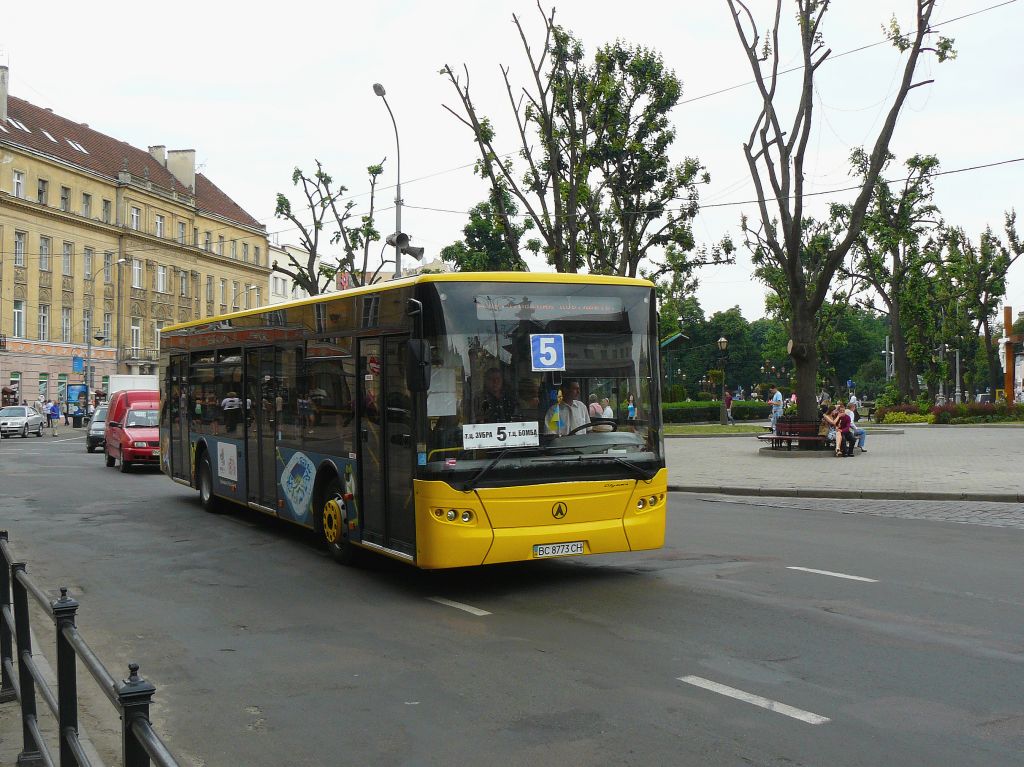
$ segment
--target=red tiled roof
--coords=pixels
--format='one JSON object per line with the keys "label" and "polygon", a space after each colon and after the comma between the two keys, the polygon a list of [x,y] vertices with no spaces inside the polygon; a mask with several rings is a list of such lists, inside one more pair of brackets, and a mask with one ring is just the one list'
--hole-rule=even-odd
{"label": "red tiled roof", "polygon": [[[190,193],[170,172],[146,151],[135,147],[13,96],[8,96],[8,115],[30,129],[27,133],[9,122],[3,126],[9,133],[0,132],[0,140],[27,147],[116,179],[127,163],[127,170],[138,180],[147,176],[155,185],[181,193]],[[247,226],[264,229],[264,225],[256,220],[202,174],[197,173],[195,195],[197,208]],[[68,140],[76,142],[87,150],[85,154],[69,144]],[[54,140],[50,140],[42,131],[48,132]]]}

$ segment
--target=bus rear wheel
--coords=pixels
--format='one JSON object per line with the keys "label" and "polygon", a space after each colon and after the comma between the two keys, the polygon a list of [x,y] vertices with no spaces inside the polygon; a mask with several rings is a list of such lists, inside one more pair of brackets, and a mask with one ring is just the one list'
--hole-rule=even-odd
{"label": "bus rear wheel", "polygon": [[349,565],[355,564],[358,553],[357,547],[350,543],[345,533],[345,509],[344,492],[340,483],[335,476],[324,486],[317,504],[317,530],[328,551],[334,560],[342,564]]}
{"label": "bus rear wheel", "polygon": [[200,502],[203,508],[208,512],[215,513],[221,511],[221,505],[219,499],[213,494],[213,483],[212,468],[208,452],[204,451],[201,456],[197,470],[197,482]]}

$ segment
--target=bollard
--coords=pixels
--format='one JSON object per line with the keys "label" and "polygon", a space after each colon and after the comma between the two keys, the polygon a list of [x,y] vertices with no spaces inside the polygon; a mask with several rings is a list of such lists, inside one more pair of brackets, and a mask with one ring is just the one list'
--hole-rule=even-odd
{"label": "bollard", "polygon": [[58,729],[60,736],[60,765],[73,765],[77,762],[69,737],[69,731],[78,734],[76,653],[74,649],[63,633],[65,627],[75,628],[76,614],[79,604],[75,599],[68,597],[67,588],[62,586],[60,590],[60,598],[51,603],[56,627],[56,645],[58,700]]}
{"label": "bollard", "polygon": [[118,700],[122,710],[122,729],[123,761],[124,767],[150,767],[150,756],[135,734],[132,726],[135,720],[140,718],[149,722],[149,709],[156,687],[138,676],[139,664],[129,663],[129,679],[123,680],[117,691]]}
{"label": "bollard", "polygon": [[[10,611],[11,603],[10,565],[6,560],[6,555],[0,555],[0,617],[5,608]],[[0,665],[7,660],[13,661],[12,646],[13,648],[11,630],[6,621],[0,618]],[[0,703],[13,701],[17,698],[12,678],[5,664],[0,671]],[[0,540],[5,544],[8,540],[8,532],[4,529],[0,534]]]}
{"label": "bollard", "polygon": [[24,661],[26,655],[31,656],[32,652],[27,590],[18,578],[18,573],[27,571],[25,563],[17,562],[11,564],[11,579],[15,624],[15,635],[17,651],[23,734],[23,749],[17,759],[18,766],[42,764],[40,745],[36,741],[27,723],[31,720],[37,720],[35,685],[32,675]]}

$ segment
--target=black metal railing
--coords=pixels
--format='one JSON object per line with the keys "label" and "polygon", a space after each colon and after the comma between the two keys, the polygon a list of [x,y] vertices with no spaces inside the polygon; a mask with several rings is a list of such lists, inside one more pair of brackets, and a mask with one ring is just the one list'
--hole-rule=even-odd
{"label": "black metal railing", "polygon": [[[12,561],[8,545],[8,531],[0,532],[0,702],[18,701],[21,709],[23,748],[18,757],[18,765],[40,765],[66,767],[94,767],[79,737],[77,681],[77,663],[80,659],[107,698],[120,714],[122,725],[122,755],[124,767],[148,767],[153,763],[162,767],[179,767],[178,763],[154,730],[149,718],[149,708],[156,688],[138,675],[139,664],[129,663],[129,678],[117,682],[85,641],[76,627],[77,601],[69,596],[65,587],[60,588],[60,599],[52,600],[29,578],[26,563]],[[54,622],[56,633],[57,689],[55,694],[41,674],[32,651],[29,597],[33,599]],[[57,720],[59,744],[57,761],[42,734],[36,708],[37,692]]]}

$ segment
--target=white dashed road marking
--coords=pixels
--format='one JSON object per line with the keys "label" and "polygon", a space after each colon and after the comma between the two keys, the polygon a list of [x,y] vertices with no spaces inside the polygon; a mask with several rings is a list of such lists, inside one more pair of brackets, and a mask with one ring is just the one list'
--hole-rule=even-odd
{"label": "white dashed road marking", "polygon": [[876,583],[879,582],[875,579],[835,572],[795,566],[789,566],[787,569],[828,576],[864,582]]}
{"label": "white dashed road marking", "polygon": [[490,612],[462,603],[450,600],[440,597],[428,597],[428,600],[440,604],[462,610],[477,616],[486,616],[491,614]]}
{"label": "white dashed road marking", "polygon": [[685,676],[677,679],[683,682],[745,702],[807,723],[816,725],[831,722],[829,718],[740,690],[696,676]]}

